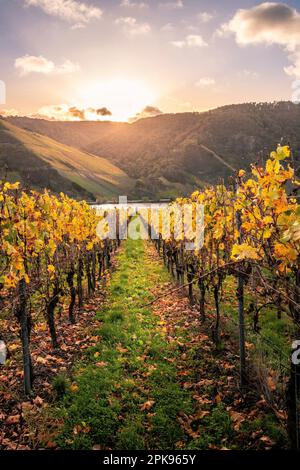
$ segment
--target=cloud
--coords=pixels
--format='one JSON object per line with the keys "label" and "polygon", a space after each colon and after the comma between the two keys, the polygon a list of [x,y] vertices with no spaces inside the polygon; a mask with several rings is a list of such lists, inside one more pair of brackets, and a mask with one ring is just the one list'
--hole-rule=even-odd
{"label": "cloud", "polygon": [[111,116],[112,114],[112,112],[105,107],[101,107],[103,108],[100,108],[96,110],[96,114],[101,116]]}
{"label": "cloud", "polygon": [[259,77],[259,75],[256,71],[245,69],[238,73],[238,76],[241,78],[252,78],[254,79]]}
{"label": "cloud", "polygon": [[199,28],[198,27],[191,24],[186,24],[186,29],[191,32],[198,32]]}
{"label": "cloud", "polygon": [[15,67],[19,72],[22,77],[31,73],[38,73],[47,75],[52,74],[70,74],[78,71],[80,68],[78,64],[75,64],[69,60],[67,60],[62,64],[60,66],[56,66],[52,61],[42,56],[34,56],[26,55],[15,60]]}
{"label": "cloud", "polygon": [[300,51],[290,55],[289,58],[292,62],[293,60],[293,64],[284,68],[285,73],[290,76],[295,78],[300,78]]}
{"label": "cloud", "polygon": [[63,20],[73,24],[74,27],[83,27],[87,24],[94,19],[100,19],[102,15],[102,10],[98,7],[80,1],[74,0],[25,0],[25,6],[32,6],[41,8],[46,14],[57,17]]}
{"label": "cloud", "polygon": [[182,0],[177,0],[175,1],[166,2],[162,3],[159,3],[159,7],[162,8],[170,10],[180,9],[184,8],[184,5]]}
{"label": "cloud", "polygon": [[70,106],[66,104],[62,104],[58,105],[53,105],[45,106],[41,108],[35,113],[27,114],[15,109],[0,109],[0,116],[7,117],[14,116],[18,116],[22,117],[24,116],[33,118],[38,119],[55,120],[64,121],[80,121],[89,120],[100,121],[102,117],[112,116],[111,112],[108,108],[104,107],[98,109],[96,108],[91,108],[83,109],[76,106]]}
{"label": "cloud", "polygon": [[53,72],[55,69],[55,64],[51,61],[47,59],[42,56],[34,56],[26,55],[15,60],[15,68],[18,69],[21,75],[26,75],[33,72],[36,73],[48,74]]}
{"label": "cloud", "polygon": [[169,22],[170,23],[168,23],[161,27],[161,31],[164,32],[170,32],[174,31],[175,28],[173,24]]}
{"label": "cloud", "polygon": [[162,114],[164,113],[158,108],[153,106],[149,106],[149,105],[145,107],[142,112],[143,114],[152,115],[150,116]]}
{"label": "cloud", "polygon": [[122,0],[120,4],[121,7],[133,8],[137,8],[141,9],[148,8],[148,4],[144,2],[140,1],[139,2],[128,0]]}
{"label": "cloud", "polygon": [[136,114],[136,115],[128,121],[133,122],[135,121],[143,118],[152,117],[163,114],[163,113],[159,108],[152,106],[146,106],[141,112]]}
{"label": "cloud", "polygon": [[195,86],[201,88],[203,88],[215,85],[216,83],[215,79],[208,77],[203,77],[195,83]]}
{"label": "cloud", "polygon": [[203,40],[202,36],[198,35],[187,35],[184,40],[174,41],[171,42],[172,45],[178,48],[182,48],[187,47],[191,48],[192,47],[196,47],[200,48],[208,46],[208,44]]}
{"label": "cloud", "polygon": [[0,116],[5,117],[16,116],[20,116],[20,112],[17,110],[13,108],[11,109],[1,109],[0,112]]}
{"label": "cloud", "polygon": [[285,4],[269,2],[265,2],[255,7],[248,9],[239,9],[228,24],[223,25],[222,29],[225,33],[228,32],[234,33],[238,44],[242,45],[253,44],[277,44],[287,46],[291,50],[300,45],[300,15],[297,10]]}
{"label": "cloud", "polygon": [[287,74],[296,77],[300,77],[300,13],[294,8],[283,3],[266,2],[249,9],[242,9],[238,10],[230,21],[222,26],[217,33],[220,36],[234,34],[237,44],[243,46],[251,44],[262,44],[271,45],[276,44],[284,47],[288,54],[289,59],[294,64],[284,69]]}
{"label": "cloud", "polygon": [[213,15],[207,12],[200,12],[197,16],[197,18],[201,21],[199,22],[206,23],[207,23],[213,19]]}
{"label": "cloud", "polygon": [[70,74],[76,72],[80,70],[80,68],[79,64],[71,62],[70,60],[66,60],[64,63],[59,66],[56,66],[54,70],[55,73],[58,74]]}
{"label": "cloud", "polygon": [[63,104],[61,105],[53,105],[45,106],[39,109],[37,115],[43,118],[48,119],[68,121],[80,121],[85,119],[85,111],[75,106],[70,106]]}
{"label": "cloud", "polygon": [[115,23],[122,26],[125,33],[126,33],[133,36],[139,35],[143,35],[148,34],[151,30],[151,26],[147,23],[138,23],[136,18],[132,17],[120,17],[115,20]]}
{"label": "cloud", "polygon": [[70,107],[68,110],[68,114],[73,118],[78,118],[80,120],[84,120],[85,118],[85,111],[83,110],[81,110],[74,106],[75,107]]}
{"label": "cloud", "polygon": [[98,116],[112,116],[112,112],[107,108],[105,107],[101,107],[103,108],[96,109],[92,108],[88,108],[88,112],[92,114],[96,114]]}

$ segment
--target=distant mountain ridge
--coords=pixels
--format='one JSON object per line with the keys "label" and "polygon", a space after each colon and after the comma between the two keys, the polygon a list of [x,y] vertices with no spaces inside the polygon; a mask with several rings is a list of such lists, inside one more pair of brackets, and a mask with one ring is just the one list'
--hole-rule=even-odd
{"label": "distant mountain ridge", "polygon": [[141,119],[133,123],[93,122],[62,122],[16,117],[7,120],[19,127],[46,135],[62,143],[93,154],[103,156],[122,169],[132,178],[136,180],[134,191],[135,196],[169,196],[188,193],[196,187],[209,183],[214,183],[221,179],[227,180],[235,169],[243,168],[248,169],[251,163],[264,160],[282,139],[293,147],[296,158],[300,151],[300,105],[288,102],[276,103],[252,103],[226,106],[202,113],[163,114],[158,116]]}

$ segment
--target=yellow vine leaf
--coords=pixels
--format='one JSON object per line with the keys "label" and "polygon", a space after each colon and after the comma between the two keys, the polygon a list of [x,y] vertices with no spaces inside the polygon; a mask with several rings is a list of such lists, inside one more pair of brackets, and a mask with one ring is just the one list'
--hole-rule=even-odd
{"label": "yellow vine leaf", "polygon": [[55,272],[55,268],[54,266],[50,264],[47,269],[49,274],[54,274]]}
{"label": "yellow vine leaf", "polygon": [[243,243],[239,245],[233,245],[231,256],[232,259],[239,261],[247,259],[258,260],[261,258],[258,252],[257,253],[257,249],[251,246],[246,243]]}

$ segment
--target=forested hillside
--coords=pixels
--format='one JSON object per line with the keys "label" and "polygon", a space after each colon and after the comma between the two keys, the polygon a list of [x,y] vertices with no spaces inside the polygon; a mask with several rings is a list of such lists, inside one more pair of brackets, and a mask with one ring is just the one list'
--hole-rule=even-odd
{"label": "forested hillside", "polygon": [[117,196],[121,192],[130,192],[132,185],[132,181],[124,172],[105,159],[59,143],[46,136],[39,135],[35,132],[23,130],[4,120],[0,120],[0,155],[1,169],[0,177],[13,181],[22,181],[24,185],[38,189],[48,188],[58,193],[62,191],[73,197],[92,200],[100,197],[104,198]]}
{"label": "forested hillside", "polygon": [[18,126],[45,134],[63,143],[103,156],[119,166],[133,178],[137,179],[135,195],[163,194],[168,195],[186,193],[204,183],[213,183],[222,178],[228,178],[236,168],[248,168],[250,164],[265,159],[271,150],[282,138],[291,144],[296,156],[300,146],[300,106],[289,102],[231,105],[201,113],[166,114],[140,120],[131,124],[106,122],[61,122],[22,118],[10,118],[11,122]]}

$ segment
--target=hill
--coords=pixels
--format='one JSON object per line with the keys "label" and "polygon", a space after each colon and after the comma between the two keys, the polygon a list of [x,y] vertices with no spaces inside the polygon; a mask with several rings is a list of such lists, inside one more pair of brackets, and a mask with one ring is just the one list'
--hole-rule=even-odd
{"label": "hill", "polygon": [[48,188],[55,192],[63,191],[72,197],[90,199],[96,199],[116,197],[121,193],[127,194],[131,190],[133,182],[126,173],[104,158],[65,145],[54,140],[47,136],[38,134],[34,131],[21,129],[6,120],[0,119],[0,157],[1,169],[0,178],[5,176],[10,180],[20,180],[24,184],[39,189]]}
{"label": "hill", "polygon": [[136,179],[135,195],[156,195],[165,196],[190,192],[195,187],[210,183],[214,183],[221,178],[228,179],[235,169],[243,168],[248,169],[251,163],[264,160],[282,138],[285,143],[290,142],[297,156],[300,150],[300,106],[289,102],[253,103],[226,106],[202,113],[166,114],[139,120],[133,123],[91,122],[60,122],[22,118],[10,118],[11,122],[21,127],[45,134],[63,143],[97,155],[102,155],[121,168],[131,177]]}

